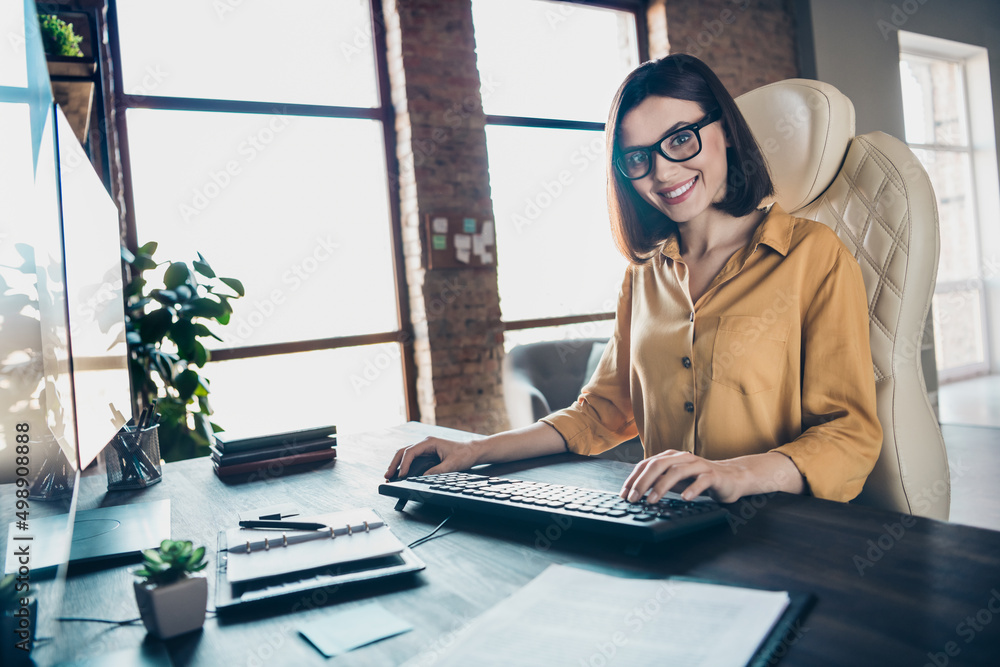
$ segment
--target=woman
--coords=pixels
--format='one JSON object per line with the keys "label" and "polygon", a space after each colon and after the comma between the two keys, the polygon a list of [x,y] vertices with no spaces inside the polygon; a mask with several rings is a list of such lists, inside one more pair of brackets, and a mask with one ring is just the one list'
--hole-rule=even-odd
{"label": "woman", "polygon": [[639,434],[646,454],[621,488],[624,499],[654,502],[677,485],[687,485],[682,494],[687,500],[707,491],[723,503],[760,492],[783,491],[845,501],[858,495],[878,456],[883,435],[876,415],[866,296],[859,265],[831,229],[817,222],[791,217],[777,206],[760,207],[774,191],[762,154],[732,97],[705,63],[688,55],[674,55],[641,65],[626,78],[613,102],[607,126],[609,211],[616,243],[630,262],[620,294],[614,332],[597,370],[576,403],[531,426],[464,444],[432,437],[397,452],[386,475],[406,474],[414,456],[434,453],[441,460],[427,474],[562,452],[596,454]]}

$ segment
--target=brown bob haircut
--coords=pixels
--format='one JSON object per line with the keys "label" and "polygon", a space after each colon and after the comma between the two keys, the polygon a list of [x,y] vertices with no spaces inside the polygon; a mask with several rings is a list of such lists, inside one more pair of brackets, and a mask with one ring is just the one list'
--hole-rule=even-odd
{"label": "brown bob haircut", "polygon": [[699,59],[686,54],[674,54],[661,59],[646,62],[630,73],[618,90],[612,104],[606,129],[608,193],[608,207],[613,236],[620,251],[631,263],[642,264],[649,260],[657,245],[677,229],[676,223],[646,202],[636,193],[630,181],[621,174],[614,164],[617,155],[620,126],[625,116],[649,96],[659,96],[696,102],[705,114],[717,107],[722,111],[721,123],[731,146],[727,150],[728,171],[725,198],[712,206],[735,217],[747,215],[758,207],[774,190],[764,157],[734,99],[711,69]]}

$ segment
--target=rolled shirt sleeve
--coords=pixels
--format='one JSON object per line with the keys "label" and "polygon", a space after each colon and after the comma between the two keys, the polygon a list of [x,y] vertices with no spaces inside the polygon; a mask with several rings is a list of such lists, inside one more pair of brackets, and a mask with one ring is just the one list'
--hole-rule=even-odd
{"label": "rolled shirt sleeve", "polygon": [[877,418],[873,366],[869,342],[869,320],[866,295],[859,264],[842,250],[833,267],[819,287],[805,315],[802,330],[802,434],[790,443],[780,446],[776,450],[790,457],[804,476],[812,494],[818,497],[842,501],[850,500],[859,494],[879,455],[883,431]]}

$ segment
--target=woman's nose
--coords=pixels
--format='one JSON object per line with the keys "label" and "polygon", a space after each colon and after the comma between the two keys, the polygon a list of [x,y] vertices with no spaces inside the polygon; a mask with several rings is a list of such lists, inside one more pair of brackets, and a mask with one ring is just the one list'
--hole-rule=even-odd
{"label": "woman's nose", "polygon": [[652,170],[654,178],[658,181],[669,182],[679,169],[680,167],[679,163],[670,161],[654,150],[653,155],[653,165]]}

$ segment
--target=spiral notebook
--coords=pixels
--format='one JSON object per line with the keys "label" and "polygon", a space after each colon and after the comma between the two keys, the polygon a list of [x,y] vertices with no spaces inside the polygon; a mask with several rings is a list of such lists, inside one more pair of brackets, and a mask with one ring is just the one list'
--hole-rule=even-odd
{"label": "spiral notebook", "polygon": [[392,533],[379,515],[370,509],[359,509],[301,518],[302,521],[319,523],[329,526],[329,530],[267,530],[238,528],[227,531],[228,553],[227,576],[231,584],[326,566],[393,555],[402,552],[404,545]]}
{"label": "spiral notebook", "polygon": [[271,530],[236,528],[219,532],[216,609],[225,608],[251,601],[275,597],[312,588],[374,579],[421,570],[425,566],[392,532],[378,513],[368,507],[310,516],[295,516],[295,521],[321,523],[329,528],[317,531],[291,530]]}

